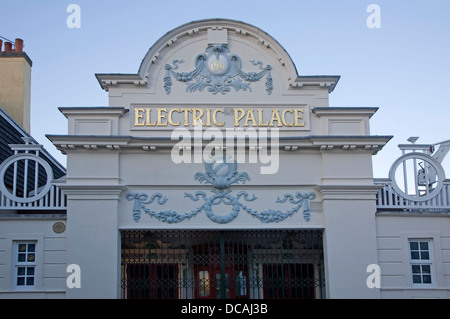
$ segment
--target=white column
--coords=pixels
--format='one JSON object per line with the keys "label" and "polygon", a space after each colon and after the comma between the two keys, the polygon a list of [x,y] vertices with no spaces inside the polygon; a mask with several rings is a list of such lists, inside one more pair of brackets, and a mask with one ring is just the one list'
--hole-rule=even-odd
{"label": "white column", "polygon": [[120,297],[120,234],[118,228],[119,203],[124,187],[120,185],[92,186],[82,185],[78,186],[65,186],[63,190],[67,196],[67,265],[76,264],[80,266],[81,274],[81,288],[66,288],[66,297],[76,299],[80,298],[115,299]]}
{"label": "white column", "polygon": [[364,185],[320,185],[316,187],[323,197],[323,212],[325,229],[324,234],[324,249],[326,288],[326,298],[346,298],[357,299],[380,298],[380,288],[369,288],[366,283],[368,277],[371,273],[366,272],[368,265],[378,263],[377,253],[376,230],[375,218],[376,208],[375,196],[379,188],[378,186]]}

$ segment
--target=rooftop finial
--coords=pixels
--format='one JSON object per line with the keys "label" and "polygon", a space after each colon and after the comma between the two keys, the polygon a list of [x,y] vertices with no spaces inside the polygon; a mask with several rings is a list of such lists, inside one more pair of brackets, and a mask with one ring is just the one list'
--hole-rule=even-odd
{"label": "rooftop finial", "polygon": [[412,136],[414,137],[410,137],[406,140],[409,142],[413,144],[415,144],[415,143],[419,138],[420,137],[416,137]]}

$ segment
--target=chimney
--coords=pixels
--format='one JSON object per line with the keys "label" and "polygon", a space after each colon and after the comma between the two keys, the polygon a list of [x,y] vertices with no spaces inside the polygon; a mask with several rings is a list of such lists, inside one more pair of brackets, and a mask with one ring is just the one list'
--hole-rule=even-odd
{"label": "chimney", "polygon": [[31,73],[32,61],[24,51],[23,53],[24,42],[22,39],[16,37],[13,50],[13,43],[9,41],[4,41],[4,52],[2,48],[3,41],[0,42],[0,107],[24,129],[30,133],[30,109],[31,87]]}
{"label": "chimney", "polygon": [[15,51],[18,52],[23,52],[23,40],[18,38],[16,38],[15,41]]}
{"label": "chimney", "polygon": [[10,42],[5,42],[5,52],[9,52],[12,51],[12,43]]}

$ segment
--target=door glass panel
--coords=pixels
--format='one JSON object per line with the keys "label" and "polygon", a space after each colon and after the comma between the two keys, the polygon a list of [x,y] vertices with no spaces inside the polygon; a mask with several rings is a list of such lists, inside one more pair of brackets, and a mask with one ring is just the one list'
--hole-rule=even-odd
{"label": "door glass panel", "polygon": [[243,271],[242,270],[238,272],[235,279],[235,292],[236,296],[243,296],[247,295],[246,283],[247,279]]}
{"label": "door glass panel", "polygon": [[[222,295],[221,290],[222,289],[221,274],[217,273],[215,277],[216,279],[216,299],[222,299]],[[225,288],[225,299],[229,299],[230,297],[229,277],[229,275],[227,272],[225,275],[225,284],[224,282]]]}
{"label": "door glass panel", "polygon": [[207,270],[200,270],[198,273],[198,296],[201,297],[209,297],[210,295],[210,280],[209,271]]}

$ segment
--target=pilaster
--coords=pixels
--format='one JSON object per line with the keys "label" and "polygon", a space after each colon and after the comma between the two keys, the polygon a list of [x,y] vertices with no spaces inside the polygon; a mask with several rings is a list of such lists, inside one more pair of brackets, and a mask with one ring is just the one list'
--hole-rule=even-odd
{"label": "pilaster", "polygon": [[119,202],[125,187],[121,185],[75,186],[68,186],[61,187],[67,196],[67,265],[76,264],[80,266],[81,288],[66,288],[66,296],[73,299],[88,298],[114,299],[120,297],[120,235],[118,227]]}
{"label": "pilaster", "polygon": [[378,263],[377,252],[375,217],[376,207],[376,193],[380,187],[372,185],[320,185],[316,188],[323,198],[324,226],[324,249],[327,298],[340,299],[344,298],[357,299],[365,299],[380,298],[380,290],[376,288],[369,288],[366,283],[367,277],[372,273],[367,273],[367,266]]}

